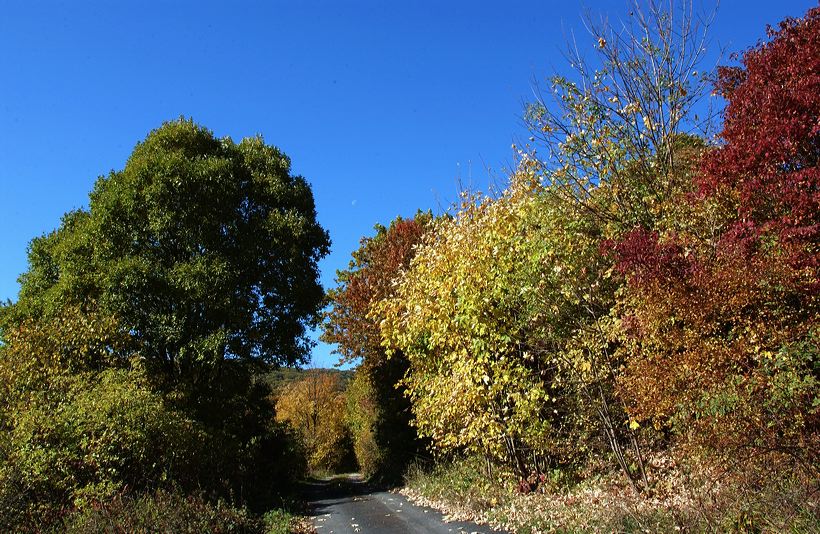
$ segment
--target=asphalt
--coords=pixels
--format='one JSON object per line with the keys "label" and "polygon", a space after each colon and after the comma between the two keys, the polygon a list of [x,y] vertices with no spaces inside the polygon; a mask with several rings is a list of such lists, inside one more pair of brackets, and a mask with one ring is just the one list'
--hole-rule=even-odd
{"label": "asphalt", "polygon": [[370,486],[357,475],[349,475],[325,480],[315,480],[305,483],[305,496],[308,502],[312,523],[318,534],[392,534],[415,533],[452,534],[462,533],[473,534],[487,534],[504,532],[469,522],[445,522],[442,514],[432,508],[417,506],[410,502],[402,495]]}

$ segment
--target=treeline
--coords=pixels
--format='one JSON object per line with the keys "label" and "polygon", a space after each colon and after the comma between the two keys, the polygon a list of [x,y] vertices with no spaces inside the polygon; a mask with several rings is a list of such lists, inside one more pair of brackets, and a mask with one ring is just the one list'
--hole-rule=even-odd
{"label": "treeline", "polygon": [[236,143],[182,118],[162,125],[136,146],[124,168],[97,179],[87,209],[66,213],[59,229],[32,241],[18,300],[0,307],[0,531],[21,531],[260,531],[288,527],[284,513],[262,514],[281,504],[294,479],[303,475],[305,460],[289,428],[275,421],[271,391],[264,379],[271,366],[304,362],[310,352],[305,330],[316,322],[323,297],[316,262],[329,251],[328,234],[317,224],[312,194],[305,179],[291,174],[289,158],[257,136]]}
{"label": "treeline", "polygon": [[[574,77],[556,76],[524,114],[532,137],[517,149],[518,163],[505,190],[489,195],[467,192],[449,214],[398,219],[363,241],[332,293],[323,339],[337,344],[344,359],[362,362],[353,381],[361,416],[353,437],[360,462],[368,472],[396,473],[413,455],[430,448],[441,459],[467,454],[482,457],[488,467],[515,471],[525,490],[534,490],[556,468],[581,477],[613,467],[637,493],[652,494],[657,480],[647,458],[671,453],[685,465],[743,475],[760,489],[773,474],[789,474],[816,485],[820,452],[818,378],[818,292],[820,284],[820,9],[814,8],[801,19],[788,19],[770,31],[768,38],[742,54],[739,66],[719,68],[715,75],[701,72],[704,36],[686,13],[657,10],[631,16],[627,32],[592,25],[595,60],[571,57]],[[717,139],[700,132],[710,123],[703,97],[711,90],[727,101]]]}

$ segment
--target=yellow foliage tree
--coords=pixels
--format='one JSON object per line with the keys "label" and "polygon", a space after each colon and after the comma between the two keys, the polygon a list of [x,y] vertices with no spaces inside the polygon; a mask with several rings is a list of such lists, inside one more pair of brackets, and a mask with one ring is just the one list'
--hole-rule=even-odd
{"label": "yellow foliage tree", "polygon": [[343,385],[339,374],[320,370],[309,370],[303,379],[288,384],[280,393],[276,405],[276,419],[289,425],[297,434],[306,453],[309,468],[313,471],[334,471],[343,466],[345,461],[350,454],[350,439],[346,424],[346,399]]}
{"label": "yellow foliage tree", "polygon": [[522,342],[531,290],[526,284],[528,263],[537,244],[526,238],[527,220],[534,205],[529,200],[535,183],[523,176],[499,200],[466,198],[456,217],[436,220],[398,287],[395,297],[383,300],[378,313],[384,316],[381,326],[385,344],[406,354],[412,366],[404,383],[413,402],[415,422],[421,435],[431,438],[435,447],[442,451],[465,450],[522,467],[523,451],[537,448],[549,426],[548,395],[537,363],[531,358]]}

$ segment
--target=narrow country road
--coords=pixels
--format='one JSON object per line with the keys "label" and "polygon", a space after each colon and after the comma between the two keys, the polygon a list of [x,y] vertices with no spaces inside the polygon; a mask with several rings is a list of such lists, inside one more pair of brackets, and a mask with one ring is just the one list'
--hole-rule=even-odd
{"label": "narrow country road", "polygon": [[468,522],[444,522],[442,515],[433,509],[414,505],[401,495],[371,488],[356,475],[341,478],[337,477],[327,481],[313,481],[305,484],[305,491],[310,509],[312,523],[318,534],[344,534],[348,533],[373,534],[434,533],[447,534],[468,533],[478,533],[485,534],[502,532],[487,527]]}

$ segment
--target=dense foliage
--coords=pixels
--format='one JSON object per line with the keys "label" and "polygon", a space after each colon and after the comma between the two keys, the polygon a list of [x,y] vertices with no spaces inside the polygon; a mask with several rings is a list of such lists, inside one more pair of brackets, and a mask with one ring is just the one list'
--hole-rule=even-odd
{"label": "dense foliage", "polygon": [[721,145],[707,153],[695,180],[697,194],[670,200],[683,206],[687,224],[676,231],[652,232],[637,227],[615,247],[619,270],[628,276],[623,313],[630,326],[626,346],[627,372],[620,383],[635,415],[659,425],[671,424],[728,461],[746,463],[750,457],[764,453],[781,453],[816,473],[818,441],[818,291],[820,280],[820,127],[820,9],[812,9],[802,20],[787,20],[770,33],[771,40],[743,54],[742,67],[720,70],[717,86],[728,100]]}
{"label": "dense foliage", "polygon": [[89,209],[67,213],[59,230],[32,241],[18,301],[0,308],[0,513],[4,531],[51,529],[62,517],[102,506],[118,495],[141,502],[138,496],[158,489],[201,493],[209,499],[223,498],[256,511],[264,511],[299,472],[301,463],[286,431],[275,420],[268,387],[256,376],[268,364],[302,362],[309,347],[305,328],[315,322],[322,297],[316,262],[329,250],[326,232],[316,223],[312,195],[304,178],[291,176],[288,157],[256,137],[234,144],[185,119],[164,124],[136,146],[124,169],[99,178],[91,194]]}
{"label": "dense foliage", "polygon": [[[820,9],[811,9],[803,19],[785,21],[760,44],[743,55],[741,66],[719,70],[715,88],[728,101],[718,143],[707,136],[712,118],[696,116],[710,76],[699,71],[704,37],[685,13],[653,7],[633,15],[624,32],[593,25],[597,71],[578,54],[572,55],[575,77],[552,78],[548,95],[528,106],[525,118],[532,132],[508,187],[495,197],[467,192],[449,216],[433,220],[402,270],[388,270],[386,290],[365,292],[360,306],[348,306],[358,280],[342,278],[330,319],[338,341],[356,357],[372,353],[398,356],[409,364],[399,384],[411,401],[414,426],[442,458],[465,453],[482,457],[487,467],[505,466],[517,473],[526,492],[549,482],[556,468],[582,477],[607,465],[617,466],[636,494],[654,494],[670,454],[691,473],[713,468],[732,478],[724,487],[740,493],[779,480],[805,499],[818,474],[820,399],[817,394],[820,201],[817,164],[820,157]],[[368,407],[367,384],[354,382],[355,398]],[[380,350],[373,342],[377,329],[382,341]],[[360,320],[368,329],[347,329]]]}
{"label": "dense foliage", "polygon": [[394,481],[399,479],[408,461],[422,449],[416,431],[410,425],[410,405],[399,382],[407,370],[408,362],[402,351],[393,351],[389,356],[381,344],[380,323],[385,319],[377,306],[382,300],[393,295],[395,288],[394,282],[407,267],[432,219],[431,214],[419,212],[413,219],[396,218],[388,227],[376,226],[376,236],[363,239],[360,248],[354,252],[348,269],[337,273],[339,286],[329,291],[330,307],[324,318],[322,340],[335,343],[343,361],[359,363],[348,397],[348,417],[357,458],[360,467],[366,475]]}
{"label": "dense foliage", "polygon": [[548,413],[545,409],[548,397],[538,367],[527,363],[527,346],[522,343],[527,322],[527,302],[532,294],[524,287],[533,265],[528,261],[534,254],[535,240],[524,239],[523,221],[532,207],[523,184],[498,201],[466,202],[465,208],[454,217],[437,220],[427,234],[394,296],[384,301],[381,311],[386,318],[381,325],[389,347],[405,354],[410,363],[410,371],[404,382],[412,401],[416,425],[421,435],[432,438],[437,447],[445,449],[463,448],[477,452],[486,452],[494,458],[513,460],[516,445],[538,443],[549,426]]}
{"label": "dense foliage", "polygon": [[154,367],[174,379],[194,383],[211,381],[224,359],[255,359],[276,364],[303,361],[309,348],[304,329],[314,320],[323,293],[318,281],[317,260],[328,252],[328,234],[316,223],[313,199],[307,181],[290,173],[290,159],[258,137],[235,143],[230,138],[216,139],[211,132],[185,119],[164,124],[136,146],[123,170],[99,178],[90,195],[89,209],[67,213],[59,230],[33,241],[29,250],[29,270],[22,275],[19,300],[2,312],[4,330],[30,318],[48,320],[66,304],[87,306],[90,298],[103,313],[119,317],[129,330],[141,355]]}
{"label": "dense foliage", "polygon": [[301,379],[289,383],[278,392],[276,406],[276,416],[277,420],[287,423],[297,435],[310,470],[317,473],[340,472],[352,469],[350,438],[346,424],[346,399],[340,374],[310,369]]}
{"label": "dense foliage", "polygon": [[84,316],[76,310],[68,310],[48,324],[28,324],[7,333],[0,363],[3,438],[0,462],[0,514],[7,523],[6,527],[55,519],[67,503],[79,507],[110,497],[124,487],[144,488],[172,478],[184,478],[196,469],[197,445],[203,438],[202,431],[193,421],[167,406],[160,395],[151,390],[139,359],[111,365],[111,352],[126,342],[114,321]]}
{"label": "dense foliage", "polygon": [[[711,117],[697,117],[710,76],[699,71],[706,35],[682,9],[667,11],[650,2],[649,12],[633,12],[623,29],[591,25],[598,58],[591,64],[573,50],[571,76],[556,76],[524,113],[531,140],[521,148],[508,186],[493,196],[466,191],[448,215],[396,219],[364,240],[324,301],[317,279],[317,262],[329,249],[328,234],[318,225],[309,187],[281,152],[255,137],[234,144],[185,119],[165,124],[138,144],[124,169],[97,180],[88,209],[67,213],[59,229],[32,242],[18,302],[0,307],[0,528],[7,530],[203,529],[259,531],[266,523],[252,512],[265,510],[277,492],[305,469],[323,473],[358,465],[369,478],[395,481],[426,449],[452,466],[414,475],[435,494],[467,495],[479,510],[507,502],[512,516],[522,492],[567,492],[567,503],[551,503],[545,528],[670,529],[683,523],[709,529],[780,529],[816,523],[820,422],[820,301],[820,7],[770,30],[769,38],[743,54],[739,66],[719,68],[714,86],[727,103],[718,140],[708,137]],[[305,328],[318,324],[321,302],[329,302],[322,324],[322,340],[336,345],[343,362],[359,364],[351,377],[338,372],[272,372],[266,365],[303,362],[310,347]],[[575,480],[620,484],[630,496],[595,493]],[[516,495],[492,484],[513,479]],[[752,517],[786,507],[788,516]],[[575,502],[586,517],[566,519]]]}
{"label": "dense foliage", "polygon": [[616,384],[624,365],[620,336],[619,300],[623,285],[605,248],[636,227],[674,228],[681,209],[672,199],[691,190],[691,173],[703,143],[687,133],[693,126],[688,113],[698,100],[705,79],[689,74],[703,52],[689,40],[676,41],[683,23],[660,11],[637,21],[639,32],[623,34],[604,27],[595,29],[601,67],[595,72],[578,58],[576,79],[558,76],[551,79],[551,98],[540,98],[527,108],[526,120],[533,134],[510,185],[497,199],[470,195],[450,220],[442,220],[424,240],[393,298],[384,300],[383,342],[388,349],[406,352],[412,364],[405,382],[413,400],[416,425],[442,450],[474,452],[515,467],[523,477],[552,465],[583,464],[590,457],[611,457],[633,484],[647,485],[641,444],[654,437],[636,434],[637,422],[629,419],[623,397],[616,394]]}

